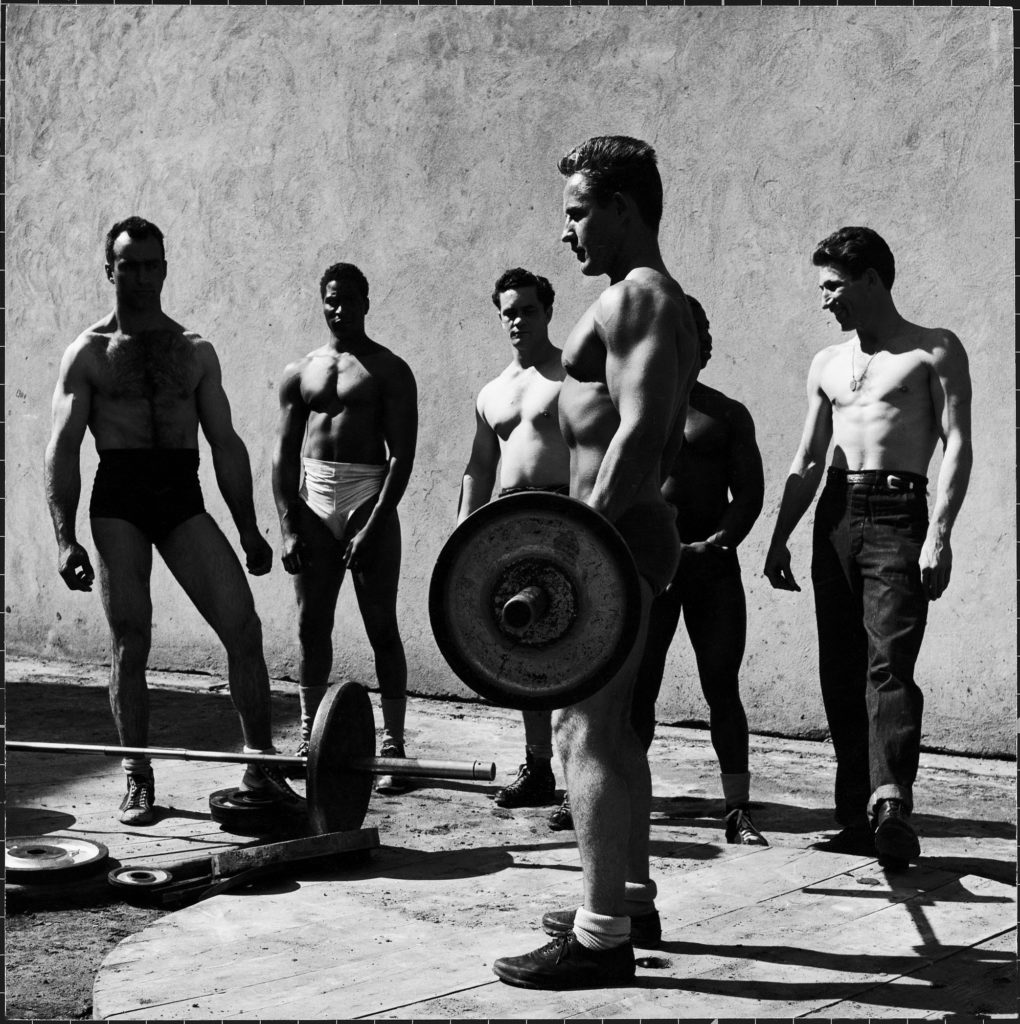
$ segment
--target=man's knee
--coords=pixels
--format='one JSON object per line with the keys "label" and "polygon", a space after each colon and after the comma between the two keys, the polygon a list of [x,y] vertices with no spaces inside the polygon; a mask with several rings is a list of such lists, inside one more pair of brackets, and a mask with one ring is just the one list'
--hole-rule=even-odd
{"label": "man's knee", "polygon": [[367,636],[375,654],[381,654],[395,652],[403,649],[402,640],[395,617],[370,623],[366,618],[365,624]]}
{"label": "man's knee", "polygon": [[148,624],[111,622],[111,645],[114,662],[120,672],[135,674],[144,672],[151,647],[151,628]]}
{"label": "man's knee", "polygon": [[247,609],[232,623],[223,640],[229,656],[241,656],[250,655],[255,652],[261,654],[262,648],[262,631],[261,622],[253,607]]}

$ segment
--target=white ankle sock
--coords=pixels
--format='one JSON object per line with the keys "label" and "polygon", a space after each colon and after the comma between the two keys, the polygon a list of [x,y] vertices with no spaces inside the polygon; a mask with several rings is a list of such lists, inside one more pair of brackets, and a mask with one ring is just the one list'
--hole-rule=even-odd
{"label": "white ankle sock", "polygon": [[406,698],[398,698],[394,699],[382,697],[380,701],[384,726],[383,735],[383,743],[390,741],[403,746],[406,708]]}
{"label": "white ankle sock", "polygon": [[152,768],[150,759],[143,757],[126,757],[122,759],[122,767],[126,774],[131,775],[152,775]]}
{"label": "white ankle sock", "polygon": [[312,727],[316,713],[328,689],[327,685],[311,686],[299,685],[300,721],[301,737],[305,740],[310,739]]}
{"label": "white ankle sock", "polygon": [[644,883],[630,882],[625,882],[625,908],[630,917],[636,917],[651,913],[655,910],[654,901],[657,894],[657,886],[653,879]]}
{"label": "white ankle sock", "polygon": [[582,907],[576,911],[573,932],[579,943],[586,948],[594,950],[603,950],[615,948],[627,942],[630,934],[630,918],[626,916],[599,915],[587,911]]}

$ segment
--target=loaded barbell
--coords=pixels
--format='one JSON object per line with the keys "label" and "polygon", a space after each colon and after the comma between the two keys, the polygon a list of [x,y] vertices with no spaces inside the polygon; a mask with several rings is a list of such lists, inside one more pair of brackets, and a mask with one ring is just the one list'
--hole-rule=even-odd
{"label": "loaded barbell", "polygon": [[[259,754],[152,747],[133,747],[24,741],[7,741],[6,750],[170,759],[238,763],[266,763],[306,767],[306,812],[313,832],[320,834],[358,829],[364,821],[371,795],[373,774],[409,775],[422,778],[495,780],[495,764],[476,761],[453,761],[375,757],[375,728],[370,698],[361,683],[347,682],[329,688],[314,718],[307,758],[295,755]],[[221,819],[225,810],[236,810],[242,818],[245,804],[236,789],[216,792],[209,798],[214,818]],[[249,810],[258,811],[258,802],[251,802]]]}
{"label": "loaded barbell", "polygon": [[628,545],[609,521],[581,501],[551,492],[524,492],[500,498],[475,511],[456,528],[442,548],[430,581],[429,608],[433,632],[441,653],[458,677],[472,690],[495,703],[524,710],[548,710],[570,706],[594,694],[619,672],[633,649],[640,628],[641,596],[639,575]]}

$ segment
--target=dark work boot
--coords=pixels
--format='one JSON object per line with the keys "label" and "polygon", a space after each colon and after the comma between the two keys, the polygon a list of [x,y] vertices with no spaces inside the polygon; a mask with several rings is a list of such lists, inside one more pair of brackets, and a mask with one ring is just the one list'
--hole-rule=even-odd
{"label": "dark work boot", "polygon": [[889,867],[905,867],[920,856],[920,845],[916,832],[909,820],[910,813],[899,799],[889,798],[878,801],[875,818],[875,829],[874,840],[880,863]]}
{"label": "dark work boot", "polygon": [[581,945],[572,931],[529,953],[520,956],[498,958],[493,965],[493,972],[504,982],[513,986],[537,989],[559,990],[581,988],[599,988],[627,984],[633,981],[635,974],[635,962],[633,948],[630,942],[608,950],[591,950]]}
{"label": "dark work boot", "polygon": [[543,806],[553,803],[555,799],[555,781],[549,760],[535,758],[527,752],[525,764],[520,765],[517,777],[513,782],[498,791],[495,797],[496,806],[508,808],[531,806]]}

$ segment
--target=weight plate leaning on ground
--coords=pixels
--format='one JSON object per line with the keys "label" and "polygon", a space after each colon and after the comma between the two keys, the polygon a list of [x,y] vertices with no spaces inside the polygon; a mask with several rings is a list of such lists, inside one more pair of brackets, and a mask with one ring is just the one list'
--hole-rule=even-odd
{"label": "weight plate leaning on ground", "polygon": [[307,809],[312,831],[319,834],[353,830],[361,827],[368,810],[374,783],[373,774],[350,767],[353,758],[371,758],[375,756],[375,728],[371,700],[365,686],[353,681],[331,686],[327,691],[313,721],[307,764]]}

